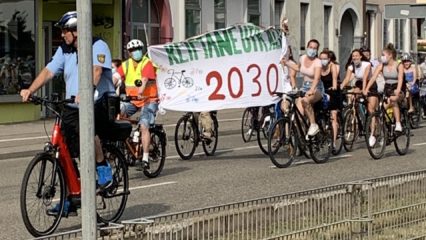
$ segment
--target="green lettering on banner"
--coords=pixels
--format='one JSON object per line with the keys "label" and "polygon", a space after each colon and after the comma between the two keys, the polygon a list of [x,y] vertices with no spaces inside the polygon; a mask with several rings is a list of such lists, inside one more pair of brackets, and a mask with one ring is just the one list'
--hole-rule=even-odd
{"label": "green lettering on banner", "polygon": [[207,33],[206,36],[207,49],[209,53],[210,58],[214,57],[213,56],[213,49],[217,58],[222,56],[220,53],[219,49],[217,45],[214,41],[211,35],[212,34]]}
{"label": "green lettering on banner", "polygon": [[175,48],[174,45],[166,45],[165,48],[168,58],[170,66],[171,65],[178,64],[180,63],[178,58],[177,57],[174,52]]}
{"label": "green lettering on banner", "polygon": [[210,53],[208,50],[208,46],[205,40],[205,36],[202,36],[204,37],[200,40],[203,50],[204,54],[204,58],[207,59],[211,58],[212,57],[208,54]]}
{"label": "green lettering on banner", "polygon": [[238,26],[238,29],[239,27],[242,43],[243,49],[245,53],[247,53],[251,52],[252,47],[251,40],[249,37],[248,30],[249,29],[245,26]]}
{"label": "green lettering on banner", "polygon": [[189,59],[185,59],[183,55],[180,47],[182,46],[176,45],[176,50],[178,54],[178,58],[180,62],[178,63],[185,63],[189,61]]}
{"label": "green lettering on banner", "polygon": [[263,36],[262,32],[258,31],[257,31],[255,36],[256,36],[259,46],[259,50],[262,51],[267,51],[268,49],[265,42],[263,38]]}
{"label": "green lettering on banner", "polygon": [[266,30],[267,37],[270,45],[269,46],[269,51],[281,48],[281,45],[280,36],[277,35],[276,31],[275,31],[271,29],[267,31]]}
{"label": "green lettering on banner", "polygon": [[225,33],[228,37],[229,41],[231,44],[233,51],[234,54],[241,54],[242,52],[242,50],[237,48],[236,43],[238,41],[235,37],[233,33],[235,32],[231,29],[226,31],[225,32]]}
{"label": "green lettering on banner", "polygon": [[[231,43],[228,36],[225,31],[219,32],[220,31],[215,31],[214,33],[217,45],[220,52],[221,56],[224,56],[226,51],[226,55],[231,56],[233,55],[233,51]],[[224,36],[223,37],[221,36],[222,32]]]}
{"label": "green lettering on banner", "polygon": [[193,44],[194,43],[187,41],[189,42],[184,42],[185,48],[186,46],[188,53],[190,62],[191,61],[198,60],[198,56],[195,48]]}

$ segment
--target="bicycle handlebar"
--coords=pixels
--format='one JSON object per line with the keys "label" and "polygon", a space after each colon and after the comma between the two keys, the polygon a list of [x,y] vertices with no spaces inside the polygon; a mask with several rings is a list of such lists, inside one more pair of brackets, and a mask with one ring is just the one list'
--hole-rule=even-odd
{"label": "bicycle handlebar", "polygon": [[36,96],[33,95],[29,97],[29,101],[37,105],[43,104],[44,105],[48,104],[59,105],[71,104],[75,103],[75,96],[71,96],[71,98],[69,99],[60,100],[59,101],[58,96],[55,95],[51,98],[53,99],[48,99],[47,97],[43,98]]}

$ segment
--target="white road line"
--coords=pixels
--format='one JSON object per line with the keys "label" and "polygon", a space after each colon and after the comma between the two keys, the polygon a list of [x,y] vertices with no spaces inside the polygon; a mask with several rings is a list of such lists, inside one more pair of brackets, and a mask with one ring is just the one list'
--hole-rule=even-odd
{"label": "white road line", "polygon": [[[249,149],[258,148],[259,148],[258,145],[254,146],[240,147],[236,148],[220,150],[218,150],[214,153],[223,153],[236,151]],[[166,159],[170,159],[179,158],[181,157],[178,155],[173,155],[175,156],[170,156],[166,157]],[[199,152],[201,153],[195,153],[194,156],[198,156],[206,154],[203,152]]]}
{"label": "white road line", "polygon": [[419,146],[426,145],[426,142],[421,143],[413,144],[413,146]]}
{"label": "white road line", "polygon": [[172,181],[168,182],[166,182],[154,184],[141,186],[131,187],[130,186],[129,190],[135,190],[148,188],[153,187],[161,186],[166,185],[175,184],[178,182]]}
{"label": "white road line", "polygon": [[0,143],[5,142],[20,141],[29,140],[40,139],[45,138],[47,139],[48,138],[45,134],[45,136],[32,137],[22,138],[6,139],[4,139],[0,140]]}
{"label": "white road line", "polygon": [[[328,159],[333,159],[348,158],[353,156],[354,155],[346,154],[344,155],[340,155],[331,157]],[[305,159],[307,160],[298,161],[293,164],[294,165],[299,165],[303,164],[314,161],[311,159]],[[274,165],[273,165],[268,168],[278,168]]]}

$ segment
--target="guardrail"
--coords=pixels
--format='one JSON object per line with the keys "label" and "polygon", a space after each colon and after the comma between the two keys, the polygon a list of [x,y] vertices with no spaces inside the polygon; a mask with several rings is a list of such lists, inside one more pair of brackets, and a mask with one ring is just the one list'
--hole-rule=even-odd
{"label": "guardrail", "polygon": [[306,240],[310,239],[319,240],[343,240],[366,239],[370,240],[407,239],[426,239],[426,170],[416,172],[412,172],[325,187],[321,188],[229,204],[170,214],[124,221],[120,239],[174,240],[233,239],[278,239],[287,240],[291,239]]}

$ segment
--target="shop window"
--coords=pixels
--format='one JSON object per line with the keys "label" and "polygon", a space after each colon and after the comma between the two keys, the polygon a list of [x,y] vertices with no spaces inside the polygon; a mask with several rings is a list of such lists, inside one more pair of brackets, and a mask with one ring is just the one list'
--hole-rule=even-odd
{"label": "shop window", "polygon": [[198,35],[201,33],[201,5],[200,0],[185,0],[185,37],[187,38]]}
{"label": "shop window", "polygon": [[131,17],[132,21],[132,39],[138,39],[144,42],[145,48],[144,50],[146,51],[148,45],[160,44],[160,23],[159,10],[155,0],[133,0],[132,3]]}
{"label": "shop window", "polygon": [[30,0],[0,1],[0,95],[15,95],[19,93],[20,89],[28,88],[34,79],[35,73],[35,40],[36,36],[35,31],[35,2]]}
{"label": "shop window", "polygon": [[255,25],[259,26],[260,24],[260,15],[261,17],[260,8],[260,1],[258,0],[248,0],[248,22],[252,23]]}
{"label": "shop window", "polygon": [[226,26],[226,1],[224,0],[216,0],[214,1],[215,19],[215,29],[225,28]]}

